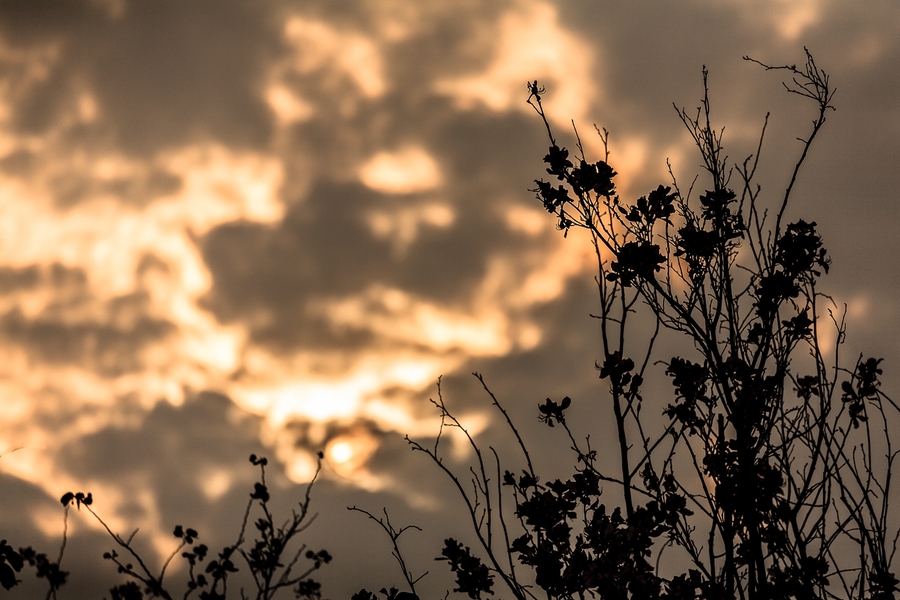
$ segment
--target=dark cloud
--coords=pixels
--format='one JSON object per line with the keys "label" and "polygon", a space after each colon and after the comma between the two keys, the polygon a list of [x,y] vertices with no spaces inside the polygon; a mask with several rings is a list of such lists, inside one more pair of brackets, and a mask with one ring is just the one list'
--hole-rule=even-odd
{"label": "dark cloud", "polygon": [[19,289],[31,289],[35,287],[40,280],[40,271],[36,265],[31,265],[33,266],[22,268],[4,267],[0,269],[0,293],[7,294]]}
{"label": "dark cloud", "polygon": [[27,45],[46,40],[84,26],[86,22],[100,18],[103,14],[102,4],[81,0],[52,0],[39,4],[22,0],[12,0],[0,6],[0,28],[2,28],[4,39],[22,45]]}
{"label": "dark cloud", "polygon": [[[392,200],[358,185],[323,184],[312,189],[306,201],[291,208],[284,221],[275,227],[250,223],[226,224],[212,231],[203,241],[204,257],[214,277],[213,289],[204,301],[223,321],[248,320],[260,341],[301,346],[328,344],[328,333],[315,323],[297,317],[307,313],[308,301],[360,293],[374,283],[402,288],[425,298],[451,303],[464,301],[482,276],[490,251],[503,247],[511,238],[472,181],[448,188],[458,215],[453,225],[443,230],[423,227],[421,235],[401,257],[392,256],[390,241],[375,237],[365,221],[367,210],[415,203],[415,199]],[[261,312],[271,315],[262,326],[254,327],[253,318]],[[351,345],[362,341],[358,336],[345,340]]]}
{"label": "dark cloud", "polygon": [[17,307],[0,317],[0,327],[7,341],[24,346],[32,357],[52,364],[63,365],[80,365],[105,376],[112,377],[139,370],[143,366],[140,356],[141,351],[146,344],[160,340],[173,331],[172,325],[164,321],[146,316],[144,312],[146,297],[139,294],[117,298],[107,304],[112,323],[83,322],[73,323],[53,313],[66,313],[66,307],[50,306],[45,314],[34,318],[26,317]]}
{"label": "dark cloud", "polygon": [[[33,52],[31,60],[4,60],[0,68],[4,77],[12,86],[13,93],[9,99],[14,102],[11,124],[15,129],[33,134],[43,133],[56,124],[64,107],[71,98],[73,91],[73,78],[84,76],[85,61],[80,60],[83,50],[71,42],[82,36],[86,39],[97,39],[98,29],[108,19],[98,7],[87,2],[68,0],[60,0],[40,5],[34,3],[17,1],[6,3],[0,9],[0,24],[4,40],[20,52]],[[54,61],[54,54],[63,54],[63,60]],[[35,78],[36,62],[39,73]]]}
{"label": "dark cloud", "polygon": [[159,169],[154,169],[144,175],[121,177],[103,180],[77,174],[67,173],[53,179],[50,183],[56,203],[63,208],[72,206],[81,201],[100,196],[110,196],[121,198],[124,202],[138,206],[144,205],[160,197],[175,193],[181,189],[182,182],[180,177]]}
{"label": "dark cloud", "polygon": [[256,147],[267,144],[270,132],[269,115],[259,94],[267,60],[279,50],[280,36],[269,11],[271,3],[199,2],[186,6],[176,2],[141,3],[127,1],[121,15],[112,16],[97,3],[79,2],[56,2],[53,7],[31,3],[4,3],[5,38],[24,45],[58,44],[60,58],[52,64],[51,71],[17,100],[13,122],[24,131],[39,133],[56,124],[77,91],[87,88],[95,93],[104,132],[120,152],[150,153],[197,139],[211,139],[240,147]]}
{"label": "dark cloud", "polygon": [[[136,426],[110,427],[83,437],[62,448],[58,458],[60,465],[78,478],[113,484],[121,481],[125,486],[138,482],[166,492],[157,499],[165,521],[176,519],[201,519],[209,508],[204,501],[203,481],[205,477],[221,469],[236,479],[225,489],[241,493],[255,475],[247,459],[250,454],[264,455],[265,451],[258,441],[260,421],[236,408],[228,398],[212,393],[201,393],[190,397],[179,407],[160,402]],[[237,467],[247,461],[247,469]]]}
{"label": "dark cloud", "polygon": [[0,328],[8,344],[24,347],[31,359],[57,366],[78,365],[108,378],[140,370],[144,366],[140,354],[147,344],[160,341],[175,330],[171,324],[148,314],[148,294],[141,292],[119,296],[100,304],[101,318],[86,317],[96,310],[98,302],[91,295],[84,270],[53,263],[48,267],[32,266],[21,268],[4,267],[0,272],[0,294],[14,294],[21,291],[43,293],[53,298],[37,315],[27,315],[17,306],[0,315]]}
{"label": "dark cloud", "polygon": [[[311,344],[325,332],[314,323],[306,323],[301,317],[311,296],[358,290],[377,278],[389,252],[387,245],[372,239],[357,208],[368,194],[357,185],[350,188],[325,190],[313,194],[310,204],[297,205],[279,226],[273,227],[247,223],[225,225],[211,232],[203,242],[204,256],[214,278],[214,289],[204,301],[223,322],[238,320],[263,312],[268,317],[254,329],[257,336],[284,345]],[[310,324],[313,329],[308,333],[304,332]]]}
{"label": "dark cloud", "polygon": [[19,175],[24,176],[30,173],[34,164],[34,157],[33,153],[24,150],[20,150],[11,153],[4,157],[0,162],[0,168],[5,173],[13,175]]}
{"label": "dark cloud", "polygon": [[210,136],[223,143],[240,146],[259,146],[268,140],[270,120],[257,92],[267,56],[278,43],[278,33],[269,21],[265,3],[225,2],[197,2],[186,6],[176,2],[148,3],[129,3],[124,16],[111,27],[91,66],[101,108],[109,117],[124,149],[151,149],[183,143],[196,136]]}
{"label": "dark cloud", "polygon": [[[34,510],[55,510],[58,505],[57,500],[47,496],[45,492],[37,486],[4,473],[0,475],[3,505],[8,506],[15,506],[30,507]],[[26,533],[28,538],[32,539],[31,535],[36,534],[31,523],[20,514],[5,510],[0,517],[0,523],[2,523],[3,535],[7,540],[15,540],[11,543],[26,539]],[[50,538],[41,535],[39,539],[34,540],[35,545],[49,542]],[[20,452],[29,450],[20,448]]]}

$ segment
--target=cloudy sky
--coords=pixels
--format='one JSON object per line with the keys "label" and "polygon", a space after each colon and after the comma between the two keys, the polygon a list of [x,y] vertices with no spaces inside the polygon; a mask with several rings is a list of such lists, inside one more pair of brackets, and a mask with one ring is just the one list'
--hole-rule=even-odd
{"label": "cloudy sky", "polygon": [[[426,587],[438,594],[449,584],[435,561],[442,539],[459,530],[459,514],[439,473],[407,448],[403,435],[426,440],[438,423],[427,401],[444,375],[444,397],[480,439],[508,445],[471,370],[480,372],[539,448],[549,448],[543,462],[570,466],[564,442],[537,428],[535,404],[547,396],[571,395],[587,414],[603,399],[593,366],[600,350],[592,321],[594,263],[588,243],[576,234],[564,239],[528,189],[543,172],[546,132],[526,102],[526,81],[537,79],[547,88],[546,107],[565,144],[575,120],[589,154],[602,151],[592,125],[610,129],[611,159],[623,197],[634,198],[667,181],[666,158],[687,182],[701,165],[671,104],[693,109],[702,95],[701,66],[709,67],[713,117],[724,128],[727,151],[736,161],[753,152],[766,112],[772,111],[760,168],[770,200],[782,193],[815,107],[783,92],[780,76],[740,59],[745,54],[771,64],[802,63],[807,45],[836,88],[835,107],[805,167],[791,215],[817,221],[835,263],[824,285],[839,305],[848,304],[849,357],[863,350],[886,358],[887,371],[900,362],[898,158],[900,154],[900,5],[892,0],[602,0],[153,0],[8,0],[0,4],[0,453],[0,537],[55,553],[62,529],[58,498],[67,490],[91,491],[113,529],[126,533],[137,527],[148,554],[170,549],[172,524],[192,525],[206,542],[225,544],[236,535],[238,513],[256,474],[245,458],[252,452],[272,457],[271,477],[286,510],[314,471],[314,452],[325,450],[325,468],[312,505],[320,514],[307,539],[337,556],[321,577],[331,598],[401,582],[385,537],[347,506],[390,507],[394,521],[424,526],[407,538]],[[78,514],[70,528],[71,594],[109,587],[114,569],[96,563],[108,544],[96,524]],[[450,438],[448,460],[462,447]]]}

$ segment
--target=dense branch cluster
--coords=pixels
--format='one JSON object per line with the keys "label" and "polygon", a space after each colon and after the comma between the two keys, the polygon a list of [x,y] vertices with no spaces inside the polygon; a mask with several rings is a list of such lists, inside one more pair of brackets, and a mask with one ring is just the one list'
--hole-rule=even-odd
{"label": "dense branch cluster", "polygon": [[[834,303],[816,287],[831,263],[815,222],[799,219],[786,224],[788,206],[800,169],[830,110],[834,89],[807,51],[805,66],[763,67],[790,72],[789,91],[815,102],[817,114],[781,199],[769,210],[754,179],[766,128],[764,124],[756,153],[731,168],[722,148],[722,132],[711,125],[707,73],[703,71],[704,95],[696,114],[675,108],[700,152],[710,185],[696,200],[673,178],[631,204],[618,196],[608,152],[600,161],[588,161],[576,129],[576,154],[557,143],[542,104],[543,88],[530,82],[528,100],[544,124],[551,145],[544,159],[551,181],[537,180],[533,191],[564,233],[578,227],[590,233],[598,259],[599,318],[603,356],[596,365],[607,384],[618,437],[618,470],[573,436],[565,417],[572,399],[548,400],[538,407],[540,421],[564,429],[578,461],[571,478],[544,482],[534,471],[527,448],[505,410],[485,386],[520,446],[527,468],[518,475],[501,470],[499,455],[490,447],[495,464],[489,469],[481,449],[437,395],[442,426],[462,429],[477,460],[465,478],[445,465],[439,451],[440,434],[432,448],[410,441],[414,449],[426,453],[454,482],[468,510],[485,562],[467,557],[468,570],[454,563],[459,589],[474,599],[492,594],[499,579],[517,599],[535,598],[539,588],[548,598],[669,599],[748,599],[893,598],[899,587],[891,566],[898,534],[889,512],[893,460],[891,431],[900,417],[900,408],[880,390],[881,359],[860,357],[851,369],[837,361],[845,332],[843,317],[826,308]],[[650,366],[663,363],[675,397],[668,404],[649,403],[641,393]],[[661,360],[655,351],[656,338],[664,328],[684,337],[686,353]],[[640,357],[625,352],[641,345],[631,324],[636,314],[657,323]],[[609,486],[620,490],[625,506],[610,508],[600,497]],[[512,536],[503,489],[515,504],[511,516],[522,532]],[[827,348],[821,327],[836,328],[836,345]],[[673,548],[683,552],[667,567],[660,553]],[[597,130],[606,148],[609,133]]]}

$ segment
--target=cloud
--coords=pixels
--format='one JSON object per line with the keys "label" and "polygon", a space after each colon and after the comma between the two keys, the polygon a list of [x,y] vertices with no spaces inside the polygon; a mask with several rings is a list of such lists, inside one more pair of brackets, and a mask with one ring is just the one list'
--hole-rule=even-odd
{"label": "cloud", "polygon": [[728,3],[737,9],[744,18],[772,29],[785,41],[796,42],[812,27],[816,26],[823,18],[827,3],[822,0],[768,0],[762,8],[758,2],[749,2],[745,0],[733,0]]}
{"label": "cloud", "polygon": [[593,61],[597,50],[559,25],[556,6],[546,2],[519,2],[501,15],[496,23],[481,26],[490,28],[491,34],[483,39],[487,47],[483,49],[491,59],[486,68],[474,73],[437,80],[435,90],[451,96],[461,108],[467,109],[482,106],[497,113],[513,110],[532,111],[523,101],[526,82],[536,79],[555,88],[551,117],[563,126],[568,125],[570,119],[583,122],[593,101],[597,101],[598,91],[594,84]]}
{"label": "cloud", "polygon": [[336,28],[328,23],[294,16],[290,18],[284,26],[284,37],[293,50],[293,68],[297,73],[304,74],[320,72],[326,76],[326,86],[330,78],[343,77],[350,79],[357,87],[364,97],[376,97],[385,93],[386,84],[383,72],[382,61],[376,45],[364,35]]}
{"label": "cloud", "polygon": [[360,179],[365,185],[374,190],[388,194],[407,194],[435,189],[441,185],[441,175],[434,160],[422,148],[407,148],[398,152],[392,153],[383,151],[376,154],[363,165],[360,171]]}

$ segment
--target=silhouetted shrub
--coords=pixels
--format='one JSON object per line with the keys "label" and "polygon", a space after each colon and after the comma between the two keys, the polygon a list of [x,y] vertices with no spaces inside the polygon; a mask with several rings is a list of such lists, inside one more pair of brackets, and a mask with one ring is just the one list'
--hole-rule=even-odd
{"label": "silhouetted shrub", "polygon": [[[114,532],[92,507],[94,499],[91,493],[67,492],[60,500],[64,508],[63,542],[56,563],[31,548],[21,548],[17,554],[3,541],[0,545],[0,581],[8,590],[17,583],[13,571],[20,572],[24,562],[35,568],[36,577],[47,579],[49,586],[47,598],[56,598],[58,589],[66,582],[68,573],[60,569],[66,544],[67,523],[71,506],[84,507],[103,527],[118,547],[103,554],[103,558],[115,564],[117,572],[128,580],[110,589],[110,600],[142,600],[146,598],[162,598],[170,600],[177,595],[185,599],[196,593],[199,600],[224,600],[230,597],[248,598],[243,588],[228,590],[229,577],[246,567],[256,587],[254,597],[260,600],[270,600],[283,590],[290,589],[296,598],[315,600],[321,599],[321,585],[309,576],[333,559],[326,550],[310,551],[303,545],[291,550],[292,541],[310,524],[310,492],[321,467],[321,452],[316,473],[298,507],[283,524],[277,525],[268,505],[270,497],[266,483],[267,458],[251,455],[249,461],[260,469],[260,480],[256,482],[240,523],[240,531],[236,542],[222,549],[213,560],[206,562],[210,549],[204,544],[195,542],[200,536],[196,530],[176,524],[172,535],[180,541],[164,562],[158,573],[152,571],[132,544],[137,530],[125,539]],[[188,563],[188,580],[182,593],[174,595],[163,581],[169,565],[178,555]],[[261,514],[253,524],[257,537],[247,549],[245,536],[253,507]]]}
{"label": "silhouetted shrub", "polygon": [[[528,450],[512,421],[480,375],[476,374],[515,437],[527,467],[518,475],[502,469],[499,454],[490,446],[493,463],[446,405],[437,384],[441,429],[432,447],[407,438],[413,449],[424,453],[451,479],[468,511],[477,544],[475,551],[450,538],[441,554],[457,577],[457,591],[478,599],[501,584],[518,600],[537,597],[535,586],[554,599],[733,599],[894,598],[899,585],[891,564],[899,534],[888,518],[894,452],[890,433],[898,423],[900,407],[880,390],[881,359],[860,357],[852,368],[844,368],[836,358],[846,335],[843,316],[834,314],[817,285],[831,263],[814,221],[787,221],[787,210],[801,166],[831,107],[834,90],[807,50],[805,66],[770,67],[789,73],[788,91],[813,101],[817,112],[783,194],[767,207],[755,178],[759,151],[734,167],[726,165],[721,132],[711,125],[706,69],[703,73],[704,95],[696,114],[675,108],[699,150],[710,184],[696,201],[673,180],[630,204],[618,196],[608,155],[592,163],[585,155],[576,129],[577,154],[558,144],[542,106],[543,87],[530,82],[528,100],[543,122],[551,145],[544,159],[553,183],[538,179],[533,191],[564,233],[576,227],[588,231],[598,257],[599,318],[603,356],[597,363],[600,378],[606,381],[620,449],[616,467],[599,459],[588,441],[576,440],[565,417],[575,406],[569,396],[557,402],[548,398],[538,409],[538,419],[565,432],[578,464],[569,480],[543,481],[534,469]],[[446,466],[440,451],[441,434],[446,426],[461,429],[474,453],[474,462],[464,475]],[[663,364],[675,394],[672,402],[647,401],[640,395],[650,364]],[[659,357],[654,345],[662,328],[683,335],[683,355]],[[629,326],[637,313],[657,325],[647,340]],[[620,491],[624,506],[609,508],[601,499],[604,485]],[[660,553],[674,547],[683,555],[666,570]],[[820,327],[836,328],[836,347],[828,349]],[[512,495],[514,510],[510,515],[503,493]],[[647,348],[641,355],[627,355],[627,348]],[[597,129],[605,148],[609,133]]]}

